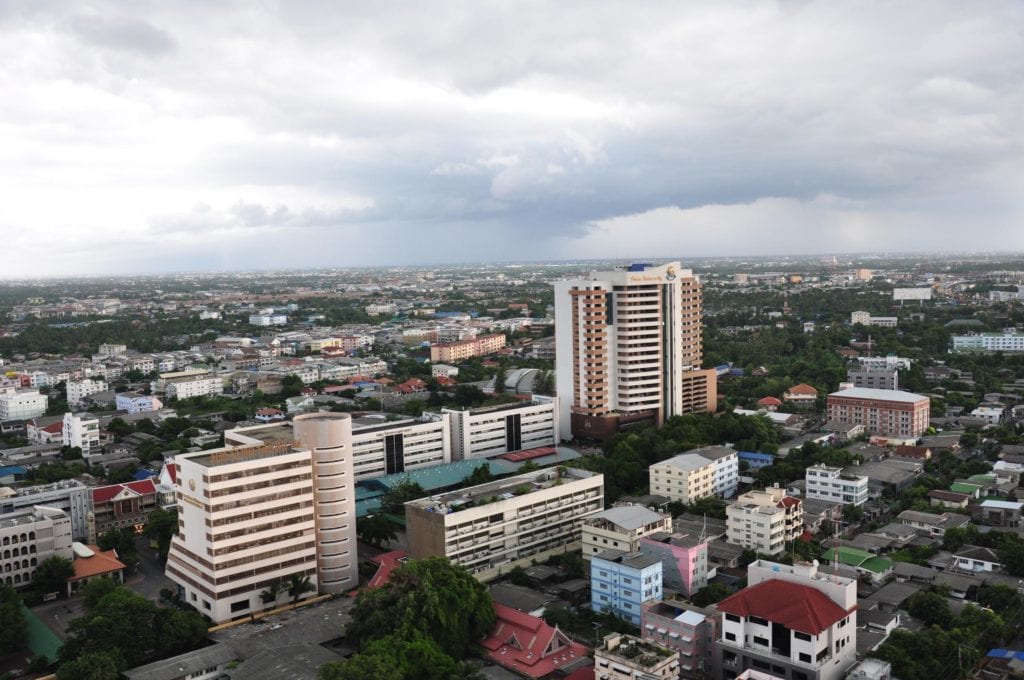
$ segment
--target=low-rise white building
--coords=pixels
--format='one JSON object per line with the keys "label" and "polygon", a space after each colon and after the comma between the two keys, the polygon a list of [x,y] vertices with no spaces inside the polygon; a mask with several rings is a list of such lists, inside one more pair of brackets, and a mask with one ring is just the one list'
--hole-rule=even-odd
{"label": "low-rise white building", "polygon": [[443,414],[425,413],[419,418],[388,422],[368,423],[363,419],[353,425],[352,442],[355,480],[374,478],[420,468],[433,466],[451,462],[449,443],[449,419]]}
{"label": "low-rise white building", "polygon": [[40,393],[38,389],[15,389],[0,394],[0,421],[17,420],[25,420],[41,416],[45,413],[48,405],[48,397]]}
{"label": "low-rise white building", "polygon": [[115,402],[115,408],[120,411],[126,411],[129,413],[136,413],[151,412],[159,410],[163,408],[163,403],[159,398],[153,395],[146,395],[136,392],[124,392],[116,395]]}
{"label": "low-rise white building", "polygon": [[999,351],[1006,352],[1024,352],[1024,333],[1017,333],[1015,328],[1001,333],[985,333],[973,335],[958,335],[952,337],[952,348],[953,352],[970,351],[993,352]]}
{"label": "low-rise white building", "polygon": [[109,388],[107,384],[103,379],[86,379],[79,381],[67,381],[66,386],[67,402],[73,408],[81,405],[84,398],[92,394],[105,391]]}
{"label": "low-rise white building", "polygon": [[667,497],[671,500],[688,504],[705,497],[713,495],[715,466],[713,461],[696,454],[683,454],[649,466],[650,493]]}
{"label": "low-rise white building", "polygon": [[640,538],[661,532],[668,534],[672,533],[672,516],[659,513],[640,505],[616,506],[587,517],[582,526],[582,543],[583,557],[588,560],[593,556],[606,550],[613,549],[632,554],[640,550]]}
{"label": "low-rise white building", "polygon": [[261,326],[277,326],[286,325],[288,322],[288,318],[286,314],[271,313],[273,314],[258,314],[250,315],[248,319],[250,325]]}
{"label": "low-rise white building", "polygon": [[177,379],[167,382],[165,389],[167,398],[185,399],[210,395],[218,395],[223,393],[223,381],[218,377],[197,377]]}
{"label": "low-rise white building", "polygon": [[0,516],[0,582],[15,588],[20,588],[29,585],[38,565],[53,556],[71,559],[72,530],[69,515],[59,508],[36,505]]}
{"label": "low-rise white building", "polygon": [[806,469],[806,498],[859,506],[867,502],[869,490],[868,485],[868,477],[843,474],[842,468],[819,464]]}
{"label": "low-rise white building", "polygon": [[726,507],[727,521],[727,542],[764,554],[777,555],[783,552],[786,543],[797,539],[803,531],[802,516],[802,500],[786,494],[784,489],[775,486],[764,490],[753,490],[739,496],[735,502]]}

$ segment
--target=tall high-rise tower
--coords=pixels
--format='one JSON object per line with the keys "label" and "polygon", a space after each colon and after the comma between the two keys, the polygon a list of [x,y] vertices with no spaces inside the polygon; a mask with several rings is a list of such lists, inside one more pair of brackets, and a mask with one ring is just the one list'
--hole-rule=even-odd
{"label": "tall high-rise tower", "polygon": [[701,287],[697,278],[677,261],[661,265],[637,264],[608,271],[593,271],[587,278],[555,282],[556,340],[556,382],[561,410],[560,419],[561,437],[607,438],[625,425],[646,420],[660,426],[668,416],[715,410],[718,401],[715,370],[702,368]]}

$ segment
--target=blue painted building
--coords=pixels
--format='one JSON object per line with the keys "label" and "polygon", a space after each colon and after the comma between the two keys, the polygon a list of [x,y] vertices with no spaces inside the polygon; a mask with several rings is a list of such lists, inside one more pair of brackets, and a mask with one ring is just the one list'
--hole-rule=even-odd
{"label": "blue painted building", "polygon": [[768,466],[773,465],[775,456],[773,454],[758,452],[750,452],[740,451],[738,457],[740,461],[747,461],[750,469],[753,470]]}
{"label": "blue painted building", "polygon": [[591,605],[594,612],[611,612],[639,627],[644,603],[662,599],[662,562],[658,557],[639,553],[627,553],[617,550],[608,550],[591,557]]}

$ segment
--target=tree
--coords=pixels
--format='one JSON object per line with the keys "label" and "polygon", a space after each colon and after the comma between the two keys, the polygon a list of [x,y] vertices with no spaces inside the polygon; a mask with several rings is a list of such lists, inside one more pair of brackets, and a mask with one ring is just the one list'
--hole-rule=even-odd
{"label": "tree", "polygon": [[158,553],[162,556],[166,556],[172,537],[178,532],[178,516],[176,510],[165,510],[159,507],[149,515],[143,532],[151,542],[156,544]]}
{"label": "tree", "polygon": [[103,598],[117,588],[117,584],[114,580],[106,578],[92,579],[82,588],[81,593],[84,605],[87,610],[91,610],[95,609]]}
{"label": "tree", "polygon": [[107,425],[106,430],[118,437],[123,437],[132,433],[132,428],[126,421],[119,417],[114,417]]}
{"label": "tree", "polygon": [[698,590],[691,598],[691,602],[696,606],[703,607],[719,602],[730,594],[730,590],[722,584],[712,583]]}
{"label": "tree", "polygon": [[473,486],[492,481],[494,477],[490,470],[490,466],[487,462],[483,462],[478,466],[474,468],[472,472],[463,479],[463,484],[467,486]]}
{"label": "tree", "polygon": [[929,625],[937,625],[943,628],[948,628],[953,620],[953,614],[949,604],[943,596],[935,592],[917,592],[907,600],[907,609],[910,615],[923,621]]}
{"label": "tree", "polygon": [[390,520],[384,514],[377,514],[357,519],[357,533],[359,540],[378,547],[382,547],[393,541],[397,540],[398,537]]}
{"label": "tree", "polygon": [[486,400],[486,396],[479,387],[474,385],[460,384],[455,387],[453,399],[456,405],[463,407],[474,407],[483,404]]}
{"label": "tree", "polygon": [[25,644],[27,637],[26,627],[27,623],[24,614],[21,601],[16,591],[9,586],[0,584],[0,657],[18,650]]}
{"label": "tree", "polygon": [[383,678],[398,680],[451,680],[464,678],[458,674],[460,667],[454,659],[443,651],[434,640],[419,634],[406,638],[393,635],[367,643],[360,652],[347,661],[326,664],[320,668],[319,679],[324,680],[376,680]]}
{"label": "tree", "polygon": [[352,614],[352,621],[346,632],[349,639],[357,645],[397,634],[406,639],[411,639],[418,635],[432,639],[442,651],[454,658],[463,658],[471,647],[491,630],[496,619],[489,591],[464,568],[452,564],[445,558],[434,557],[411,561],[394,571],[388,584],[380,588],[361,591]]}
{"label": "tree", "polygon": [[304,387],[304,383],[298,375],[287,375],[282,378],[281,383],[282,389],[278,396],[282,400],[299,395]]}
{"label": "tree", "polygon": [[123,658],[114,650],[90,652],[82,655],[75,659],[65,662],[57,669],[56,676],[57,680],[118,680],[120,676],[119,668],[126,667]]}
{"label": "tree", "polygon": [[269,608],[276,603],[280,593],[286,587],[286,583],[278,581],[269,587],[269,588],[259,593],[259,597],[263,603],[265,610]]}
{"label": "tree", "polygon": [[118,553],[118,559],[130,568],[134,567],[138,562],[137,550],[135,541],[136,534],[133,528],[129,527],[113,528],[100,535],[97,540],[98,547],[103,551],[114,550]]}
{"label": "tree", "polygon": [[293,604],[297,604],[303,594],[307,592],[316,591],[308,576],[300,574],[292,574],[287,584],[287,591],[292,600]]}
{"label": "tree", "polygon": [[426,493],[423,487],[406,476],[394,486],[389,489],[381,498],[381,505],[383,510],[388,513],[397,514],[404,514],[404,503],[408,501],[424,497]]}
{"label": "tree", "polygon": [[33,586],[36,591],[43,595],[56,592],[64,595],[67,590],[67,582],[74,574],[74,569],[71,561],[54,554],[39,564],[33,576]]}

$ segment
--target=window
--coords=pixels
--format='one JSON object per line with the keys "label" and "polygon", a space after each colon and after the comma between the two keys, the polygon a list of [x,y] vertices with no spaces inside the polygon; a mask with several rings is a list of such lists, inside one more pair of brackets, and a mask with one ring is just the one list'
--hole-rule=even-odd
{"label": "window", "polygon": [[729,632],[725,633],[725,639],[729,641],[735,641],[737,636],[733,633],[727,633]]}
{"label": "window", "polygon": [[749,622],[763,626],[768,626],[768,621],[762,618],[754,616],[749,616],[748,619]]}
{"label": "window", "polygon": [[739,616],[732,614],[727,613],[725,616],[728,621],[739,623],[743,621],[742,620]]}
{"label": "window", "polygon": [[810,642],[812,639],[811,635],[802,632],[794,631],[794,638],[805,641]]}
{"label": "window", "polygon": [[767,638],[762,637],[758,636],[753,636],[753,642],[760,645],[765,646],[769,646],[769,642]]}
{"label": "window", "polygon": [[800,661],[804,663],[809,663],[811,662],[811,658],[810,654],[804,653],[799,653],[799,661]]}

